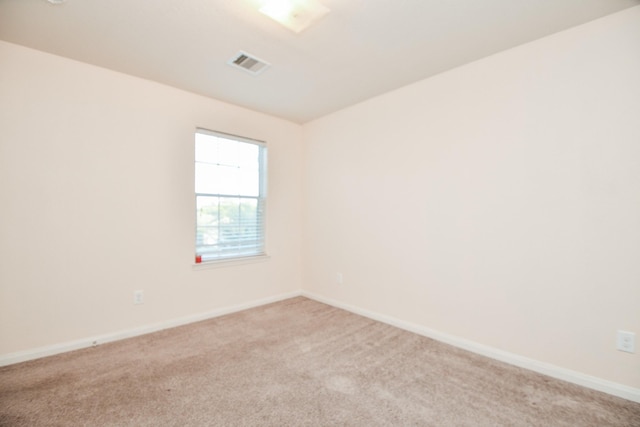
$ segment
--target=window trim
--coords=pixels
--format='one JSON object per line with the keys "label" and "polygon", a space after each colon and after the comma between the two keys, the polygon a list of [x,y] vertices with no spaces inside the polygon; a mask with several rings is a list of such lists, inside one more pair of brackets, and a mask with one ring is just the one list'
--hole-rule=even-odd
{"label": "window trim", "polygon": [[210,269],[229,267],[240,265],[253,264],[269,261],[271,256],[267,254],[262,255],[248,256],[243,257],[227,258],[218,259],[206,261],[199,263],[192,263],[192,269],[196,271]]}
{"label": "window trim", "polygon": [[[204,260],[200,262],[196,262],[195,256],[198,252],[194,250],[193,263],[193,269],[196,270],[246,264],[266,261],[270,259],[267,249],[267,188],[268,167],[267,162],[267,143],[264,141],[199,127],[197,127],[194,135],[201,134],[208,135],[234,141],[256,145],[260,147],[259,153],[260,157],[259,164],[259,183],[258,196],[248,198],[254,198],[262,202],[262,252],[253,254],[230,256]],[[194,235],[197,243],[197,231],[198,227],[197,214],[197,202],[198,196],[206,196],[210,194],[198,193],[195,190],[195,169],[194,171],[194,188],[193,192],[194,196]],[[194,166],[197,161],[194,154]],[[196,244],[193,249],[197,249]]]}

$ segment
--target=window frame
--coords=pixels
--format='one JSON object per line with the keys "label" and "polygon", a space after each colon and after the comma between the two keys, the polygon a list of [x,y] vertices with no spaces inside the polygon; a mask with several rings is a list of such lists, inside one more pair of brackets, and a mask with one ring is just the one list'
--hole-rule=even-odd
{"label": "window frame", "polygon": [[[259,262],[269,259],[267,252],[267,234],[266,230],[267,218],[267,145],[264,141],[208,129],[197,127],[194,134],[194,216],[194,238],[195,262],[194,267],[203,268]],[[199,259],[198,254],[199,247],[198,218],[198,197],[213,197],[247,199],[255,199],[257,203],[260,217],[260,223],[258,227],[261,232],[261,244],[256,252],[252,253],[215,256],[201,254]],[[197,136],[199,134],[207,135],[230,141],[258,146],[259,150],[258,171],[258,196],[251,196],[236,194],[208,193],[197,193],[196,188],[198,159],[195,152]]]}

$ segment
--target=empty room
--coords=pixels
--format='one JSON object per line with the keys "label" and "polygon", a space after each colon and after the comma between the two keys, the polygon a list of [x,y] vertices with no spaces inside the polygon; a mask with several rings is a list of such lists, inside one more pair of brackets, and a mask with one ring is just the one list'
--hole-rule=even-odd
{"label": "empty room", "polygon": [[0,426],[640,426],[640,88],[640,0],[173,0],[0,0]]}

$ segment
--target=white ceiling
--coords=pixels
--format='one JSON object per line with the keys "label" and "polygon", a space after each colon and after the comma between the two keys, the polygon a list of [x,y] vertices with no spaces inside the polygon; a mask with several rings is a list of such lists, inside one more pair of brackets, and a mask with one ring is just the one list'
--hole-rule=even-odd
{"label": "white ceiling", "polygon": [[[53,5],[45,0],[0,0],[0,39],[159,82],[301,123],[311,120],[369,98],[489,55],[639,4],[640,0],[320,0],[332,11],[315,25],[299,34],[293,33],[257,11],[262,0],[67,0],[63,5]],[[271,63],[272,67],[257,77],[231,67],[226,62],[240,49]]]}

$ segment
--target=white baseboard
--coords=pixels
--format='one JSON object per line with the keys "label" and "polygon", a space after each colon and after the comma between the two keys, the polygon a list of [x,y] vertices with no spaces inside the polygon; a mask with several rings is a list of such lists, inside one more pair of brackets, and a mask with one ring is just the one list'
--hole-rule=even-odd
{"label": "white baseboard", "polygon": [[295,291],[232,306],[220,308],[211,311],[188,316],[148,325],[128,330],[111,333],[98,336],[88,337],[82,339],[24,351],[0,355],[0,366],[4,366],[54,355],[66,352],[90,347],[106,343],[142,335],[217,317],[236,312],[299,296],[302,294],[301,291]]}
{"label": "white baseboard", "polygon": [[314,293],[302,290],[302,296],[378,321],[442,342],[500,361],[585,387],[636,402],[640,403],[640,389],[631,387],[553,365],[525,357],[444,333],[416,324],[340,302]]}
{"label": "white baseboard", "polygon": [[311,292],[301,290],[277,295],[232,306],[220,308],[214,310],[128,330],[112,333],[24,351],[0,355],[0,366],[4,366],[80,349],[142,335],[199,321],[205,320],[240,311],[299,296],[303,296],[338,308],[415,333],[494,359],[572,383],[632,401],[640,403],[640,389],[627,386],[531,359],[447,334],[416,324],[340,302]]}

